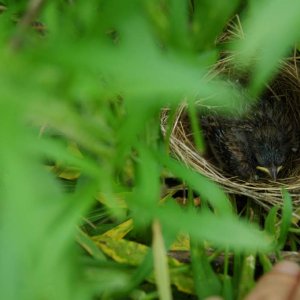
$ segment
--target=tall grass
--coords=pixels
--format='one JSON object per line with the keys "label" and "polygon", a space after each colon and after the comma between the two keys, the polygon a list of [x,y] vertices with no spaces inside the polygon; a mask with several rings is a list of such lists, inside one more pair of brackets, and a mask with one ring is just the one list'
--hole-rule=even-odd
{"label": "tall grass", "polygon": [[[271,251],[278,250],[276,242],[279,235],[279,246],[283,246],[290,222],[290,211],[288,204],[281,233],[262,230],[247,220],[238,218],[230,200],[220,187],[192,171],[169,155],[160,132],[160,110],[166,107],[173,109],[183,100],[192,102],[205,98],[207,103],[227,105],[230,109],[234,104],[232,92],[226,83],[219,79],[208,82],[202,77],[218,58],[219,51],[214,42],[230,18],[239,11],[245,20],[245,38],[236,44],[246,66],[253,56],[258,56],[255,65],[251,65],[253,91],[258,92],[265,81],[273,75],[277,63],[299,39],[300,1],[265,1],[261,5],[256,1],[233,1],[229,2],[200,0],[188,1],[163,0],[147,1],[39,1],[6,1],[7,8],[0,17],[1,58],[0,63],[0,141],[1,188],[0,223],[0,299],[167,299],[185,297],[177,291],[196,294],[199,298],[213,294],[220,294],[229,299],[233,295],[241,297],[249,288],[244,281],[253,278],[253,265],[249,259],[259,253],[263,258]],[[202,197],[202,209],[180,208],[169,195],[161,199],[162,181],[167,174],[177,177]],[[233,275],[225,268],[222,276],[212,269],[206,253],[208,247],[236,254],[235,271]],[[175,260],[166,261],[166,250],[171,248],[179,233],[184,233],[183,244],[187,250],[190,236],[192,266],[183,264]],[[42,34],[36,31],[30,21],[41,20],[45,27]],[[66,192],[61,178],[72,181],[72,191]],[[268,220],[268,228],[277,226],[275,213]],[[13,22],[19,12],[23,12],[23,20]]]}

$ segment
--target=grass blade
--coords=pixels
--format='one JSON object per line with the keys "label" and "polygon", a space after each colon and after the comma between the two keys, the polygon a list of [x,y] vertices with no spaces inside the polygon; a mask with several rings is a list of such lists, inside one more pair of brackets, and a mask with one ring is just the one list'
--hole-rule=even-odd
{"label": "grass blade", "polygon": [[199,299],[210,296],[215,295],[219,295],[221,292],[221,285],[219,280],[217,276],[214,272],[210,264],[204,248],[201,244],[193,241],[191,243],[191,251],[192,267],[194,278],[195,284],[195,288],[197,295]]}
{"label": "grass blade", "polygon": [[159,298],[162,300],[172,300],[172,296],[170,284],[170,278],[168,264],[165,247],[160,224],[156,219],[153,224],[153,248],[154,266],[155,280],[158,290]]}
{"label": "grass blade", "polygon": [[292,214],[293,210],[292,199],[289,193],[284,189],[283,188],[282,193],[284,202],[283,206],[282,213],[280,228],[280,233],[278,239],[278,248],[281,249],[284,245],[287,238],[288,232],[292,222]]}

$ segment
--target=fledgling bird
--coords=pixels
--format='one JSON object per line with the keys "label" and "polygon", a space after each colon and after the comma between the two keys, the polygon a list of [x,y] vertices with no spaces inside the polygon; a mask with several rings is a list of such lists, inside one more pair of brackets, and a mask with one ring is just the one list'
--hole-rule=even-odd
{"label": "fledgling bird", "polygon": [[263,177],[267,174],[274,181],[284,173],[283,171],[290,168],[292,160],[295,159],[299,144],[299,139],[297,138],[295,126],[291,118],[290,109],[285,102],[278,99],[261,99],[258,103],[253,106],[246,117],[237,118],[233,118],[217,115],[209,115],[201,117],[201,126],[208,145],[217,163],[228,175],[235,176],[245,180],[251,180]]}
{"label": "fledgling bird", "polygon": [[201,125],[207,144],[216,164],[229,174],[233,176],[238,176],[243,179],[252,178],[255,174],[255,168],[253,168],[252,157],[250,152],[245,129],[239,120],[228,119],[224,117],[216,115],[210,115],[201,118]]}

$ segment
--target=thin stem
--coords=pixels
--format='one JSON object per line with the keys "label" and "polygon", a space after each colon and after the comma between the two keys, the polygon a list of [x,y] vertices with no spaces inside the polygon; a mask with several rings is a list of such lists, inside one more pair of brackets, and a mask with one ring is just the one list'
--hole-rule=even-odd
{"label": "thin stem", "polygon": [[20,49],[23,43],[24,39],[24,35],[26,31],[31,24],[36,18],[45,2],[45,0],[30,0],[28,4],[27,9],[25,13],[22,17],[18,23],[16,32],[14,36],[13,36],[11,40],[10,45],[13,50],[17,50]]}

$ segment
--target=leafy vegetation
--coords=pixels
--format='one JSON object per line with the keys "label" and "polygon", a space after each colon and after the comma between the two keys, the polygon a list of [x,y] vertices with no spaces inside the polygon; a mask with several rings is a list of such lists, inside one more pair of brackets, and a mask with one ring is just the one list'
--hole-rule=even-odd
{"label": "leafy vegetation", "polygon": [[[8,1],[1,6],[0,27],[1,58],[0,63],[0,120],[1,209],[0,214],[0,290],[2,299],[188,299],[198,299],[215,294],[222,295],[225,299],[242,298],[255,283],[255,258],[259,259],[265,272],[270,268],[270,253],[280,256],[280,250],[287,245],[295,250],[299,242],[297,228],[291,228],[292,202],[288,194],[283,191],[285,201],[281,222],[278,218],[278,206],[269,212],[264,229],[261,225],[265,212],[248,202],[240,216],[235,201],[231,199],[213,182],[189,169],[170,155],[167,140],[163,139],[160,129],[160,111],[166,107],[172,112],[184,99],[192,105],[196,100],[205,99],[207,104],[231,107],[242,100],[222,79],[207,80],[204,76],[209,67],[219,59],[220,50],[215,41],[231,18],[238,12],[245,23],[245,37],[233,46],[242,53],[241,59],[253,74],[251,85],[252,93],[258,93],[266,80],[273,76],[279,59],[288,54],[293,45],[299,41],[299,26],[300,14],[299,1],[232,1],[228,2],[203,0],[185,1],[166,0],[38,1]],[[181,207],[174,199],[179,187],[169,188],[163,183],[170,177],[175,177],[185,184],[188,205]],[[191,251],[191,263],[187,263],[176,257],[166,256],[168,250]],[[213,268],[212,263],[222,252],[223,258],[222,269]],[[193,207],[194,194],[200,195],[201,207]],[[197,143],[202,150],[203,144],[200,136]]]}

